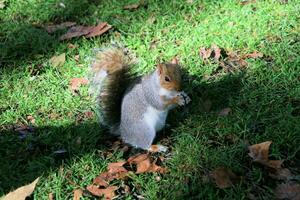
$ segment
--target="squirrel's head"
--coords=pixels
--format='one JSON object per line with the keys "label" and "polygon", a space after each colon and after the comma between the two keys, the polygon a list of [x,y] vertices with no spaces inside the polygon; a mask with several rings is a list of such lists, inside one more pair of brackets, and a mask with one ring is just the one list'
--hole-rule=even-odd
{"label": "squirrel's head", "polygon": [[157,68],[157,72],[159,76],[160,86],[168,90],[180,91],[181,89],[181,75],[180,66],[176,63],[171,63],[167,64],[158,64]]}

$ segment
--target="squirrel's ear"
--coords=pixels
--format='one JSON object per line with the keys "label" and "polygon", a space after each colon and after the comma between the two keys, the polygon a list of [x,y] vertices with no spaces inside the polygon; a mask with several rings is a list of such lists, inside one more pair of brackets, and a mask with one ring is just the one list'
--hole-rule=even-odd
{"label": "squirrel's ear", "polygon": [[175,58],[172,58],[171,62],[169,63],[174,64],[178,65],[179,63],[179,59],[177,57],[173,57]]}
{"label": "squirrel's ear", "polygon": [[158,75],[161,75],[163,71],[163,68],[164,64],[158,64],[157,67]]}

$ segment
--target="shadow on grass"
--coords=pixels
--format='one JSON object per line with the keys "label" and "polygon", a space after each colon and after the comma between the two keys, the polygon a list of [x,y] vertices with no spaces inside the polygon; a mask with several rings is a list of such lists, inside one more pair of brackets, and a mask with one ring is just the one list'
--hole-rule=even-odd
{"label": "shadow on grass", "polygon": [[[6,193],[10,190],[28,183],[37,177],[48,172],[48,170],[57,168],[63,163],[67,162],[75,156],[79,156],[96,151],[101,152],[105,152],[109,146],[116,138],[112,137],[96,123],[92,123],[88,121],[84,121],[77,125],[72,124],[60,127],[36,127],[32,133],[27,133],[26,139],[20,139],[20,134],[12,130],[5,130],[0,133],[0,154],[1,158],[0,175],[0,193]],[[170,113],[169,118],[170,128],[174,128],[188,115],[199,112],[201,108],[201,97],[208,92],[210,97],[217,99],[214,103],[222,105],[226,104],[232,95],[236,95],[239,91],[240,82],[242,78],[242,74],[235,76],[229,76],[212,85],[205,85],[189,84],[191,87],[186,91],[190,94],[193,101],[191,105],[184,108],[179,108]],[[166,127],[158,136],[157,140],[165,139],[171,136],[172,131]],[[53,152],[63,150],[67,152],[55,153]],[[79,137],[81,141],[79,145],[77,141]]]}
{"label": "shadow on grass", "polygon": [[[23,10],[23,8],[26,12],[17,11],[17,13],[13,13],[13,20],[3,21],[0,25],[1,32],[0,35],[0,66],[6,66],[13,67],[15,63],[18,63],[22,61],[30,61],[38,59],[40,55],[46,55],[56,50],[59,45],[58,35],[49,35],[41,26],[50,23],[58,23],[66,21],[70,21],[79,22],[93,14],[97,5],[101,3],[101,0],[85,0],[81,1],[73,0],[68,0],[64,2],[66,8],[58,4],[56,5],[49,6],[47,2],[39,3],[36,5],[30,5],[33,3],[24,4],[18,9]],[[36,10],[45,11],[45,17],[41,17],[41,21],[36,24],[27,21]]]}

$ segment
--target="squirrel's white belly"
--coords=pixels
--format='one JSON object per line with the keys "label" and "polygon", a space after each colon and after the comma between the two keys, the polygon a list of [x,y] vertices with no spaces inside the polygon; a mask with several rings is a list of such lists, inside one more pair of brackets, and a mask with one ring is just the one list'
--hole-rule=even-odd
{"label": "squirrel's white belly", "polygon": [[144,121],[151,127],[155,129],[155,131],[160,131],[165,125],[166,119],[168,112],[169,111],[161,111],[156,109],[151,106],[149,106],[144,114]]}

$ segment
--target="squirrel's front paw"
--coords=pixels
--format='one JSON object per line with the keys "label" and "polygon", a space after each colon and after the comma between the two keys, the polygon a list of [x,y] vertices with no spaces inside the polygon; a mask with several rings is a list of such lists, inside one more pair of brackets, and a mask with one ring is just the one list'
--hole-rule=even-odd
{"label": "squirrel's front paw", "polygon": [[184,92],[180,92],[178,95],[178,105],[183,106],[187,104],[191,101],[190,97]]}

